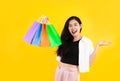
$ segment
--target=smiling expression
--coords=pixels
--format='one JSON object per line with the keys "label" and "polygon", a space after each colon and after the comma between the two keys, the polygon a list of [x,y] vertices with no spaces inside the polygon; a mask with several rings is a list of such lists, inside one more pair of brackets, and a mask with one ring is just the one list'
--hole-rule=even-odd
{"label": "smiling expression", "polygon": [[75,37],[79,35],[80,31],[81,27],[82,28],[81,24],[80,24],[74,19],[72,19],[69,23],[68,29],[72,36]]}

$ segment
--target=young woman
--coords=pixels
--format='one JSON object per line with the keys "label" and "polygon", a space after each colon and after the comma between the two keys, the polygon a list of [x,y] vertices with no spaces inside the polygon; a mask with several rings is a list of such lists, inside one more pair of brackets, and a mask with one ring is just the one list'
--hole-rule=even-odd
{"label": "young woman", "polygon": [[97,50],[98,50],[99,46],[108,45],[112,44],[110,43],[112,42],[106,42],[104,41],[98,42],[95,49],[94,48],[92,44],[91,40],[84,36],[81,36],[80,32],[82,31],[82,23],[80,19],[79,18],[75,16],[71,16],[66,22],[64,26],[64,28],[61,35],[62,45],[59,46],[57,50],[57,60],[59,61],[59,65],[57,67],[55,75],[55,81],[79,81],[80,79],[80,73],[78,72],[89,72],[89,67],[93,62],[95,58]]}

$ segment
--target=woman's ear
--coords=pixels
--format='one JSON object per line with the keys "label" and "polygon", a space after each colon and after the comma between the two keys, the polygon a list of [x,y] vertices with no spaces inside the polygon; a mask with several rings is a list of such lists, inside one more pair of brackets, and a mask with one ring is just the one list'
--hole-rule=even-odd
{"label": "woman's ear", "polygon": [[82,24],[80,24],[80,28],[82,28]]}
{"label": "woman's ear", "polygon": [[82,30],[82,24],[80,24],[80,34]]}

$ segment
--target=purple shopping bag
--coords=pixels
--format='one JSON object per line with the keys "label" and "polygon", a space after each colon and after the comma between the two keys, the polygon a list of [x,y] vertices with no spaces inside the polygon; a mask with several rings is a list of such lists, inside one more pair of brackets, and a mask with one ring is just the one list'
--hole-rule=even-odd
{"label": "purple shopping bag", "polygon": [[27,33],[24,38],[24,42],[25,41],[30,44],[32,43],[32,40],[38,28],[40,23],[36,21],[35,21]]}

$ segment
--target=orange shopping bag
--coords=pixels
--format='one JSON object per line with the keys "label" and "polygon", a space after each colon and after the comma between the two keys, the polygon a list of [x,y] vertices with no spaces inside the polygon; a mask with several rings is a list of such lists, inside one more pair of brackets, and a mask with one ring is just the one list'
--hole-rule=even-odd
{"label": "orange shopping bag", "polygon": [[41,39],[41,46],[45,47],[49,47],[50,46],[50,42],[48,36],[48,34],[46,28],[46,24],[42,24],[42,32],[41,36],[42,34]]}

